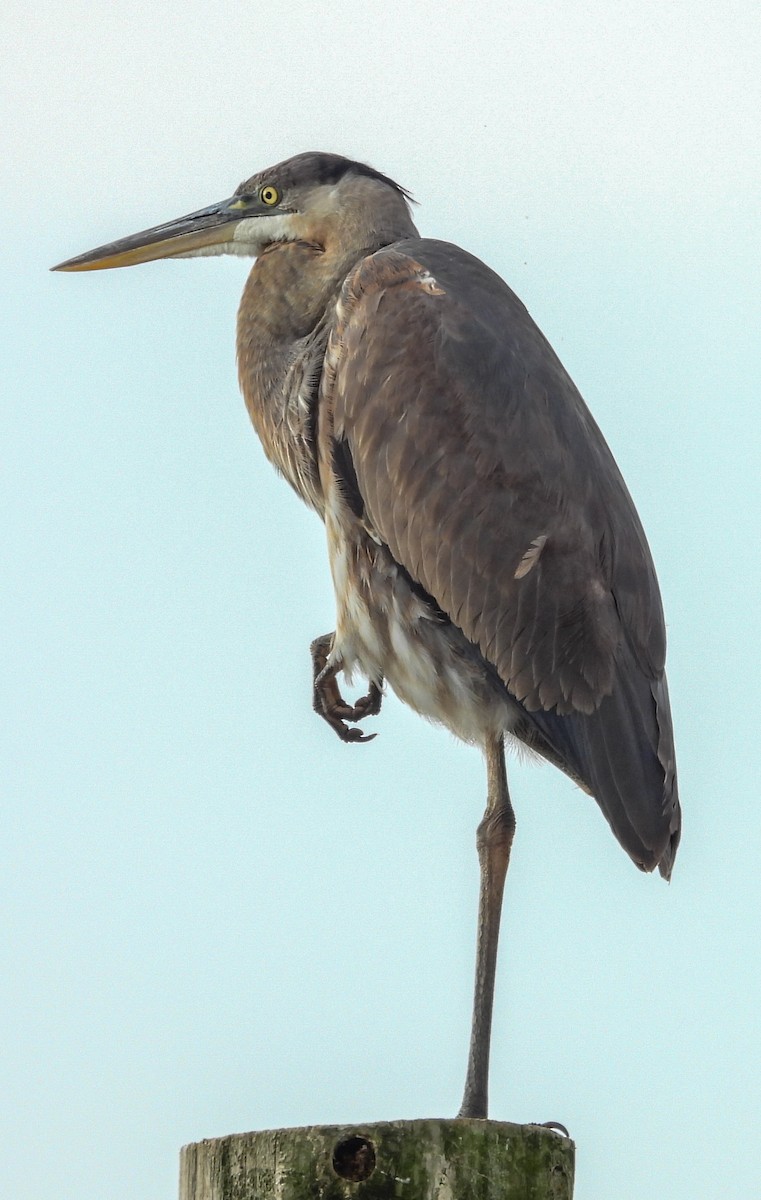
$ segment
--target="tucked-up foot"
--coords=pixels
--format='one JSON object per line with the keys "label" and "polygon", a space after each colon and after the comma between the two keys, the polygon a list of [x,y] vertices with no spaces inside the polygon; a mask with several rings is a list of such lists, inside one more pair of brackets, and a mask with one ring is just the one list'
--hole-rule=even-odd
{"label": "tucked-up foot", "polygon": [[380,710],[382,699],[382,689],[374,682],[370,682],[368,693],[352,705],[346,703],[341,694],[336,680],[338,669],[328,663],[333,646],[334,634],[330,633],[315,639],[310,646],[313,663],[313,708],[331,727],[343,742],[350,743],[366,742],[374,738],[376,734],[366,734],[359,728],[352,728],[347,722],[355,724],[367,717],[377,715]]}

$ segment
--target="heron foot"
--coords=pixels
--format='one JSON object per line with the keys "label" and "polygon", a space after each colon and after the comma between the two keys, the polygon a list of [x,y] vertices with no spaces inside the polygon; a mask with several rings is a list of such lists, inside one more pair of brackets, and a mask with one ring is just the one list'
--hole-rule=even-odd
{"label": "heron foot", "polygon": [[313,710],[326,721],[341,740],[347,743],[366,742],[374,738],[376,734],[366,734],[359,728],[352,728],[347,722],[355,725],[366,717],[377,715],[381,708],[382,690],[374,681],[370,682],[368,693],[353,704],[348,704],[341,695],[337,682],[338,669],[329,663],[329,657],[333,647],[334,634],[327,634],[313,641],[310,648],[313,662]]}
{"label": "heron foot", "polygon": [[559,1122],[555,1121],[534,1122],[535,1127],[546,1128],[559,1133],[563,1136],[570,1139],[570,1134],[566,1126]]}

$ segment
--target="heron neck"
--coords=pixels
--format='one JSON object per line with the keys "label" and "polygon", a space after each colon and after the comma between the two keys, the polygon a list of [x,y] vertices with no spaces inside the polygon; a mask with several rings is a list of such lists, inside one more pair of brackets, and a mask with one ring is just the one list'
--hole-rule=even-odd
{"label": "heron neck", "polygon": [[333,254],[314,244],[298,242],[273,245],[258,258],[246,283],[238,313],[237,348],[239,381],[249,415],[263,445],[265,453],[307,503],[321,513],[323,505],[316,464],[314,441],[316,399],[325,351],[340,286],[356,261],[369,251],[364,249],[351,255]]}

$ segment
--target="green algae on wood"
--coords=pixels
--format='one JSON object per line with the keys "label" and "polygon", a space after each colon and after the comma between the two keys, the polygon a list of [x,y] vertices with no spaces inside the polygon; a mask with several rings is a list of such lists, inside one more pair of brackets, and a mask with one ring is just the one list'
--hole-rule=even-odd
{"label": "green algae on wood", "polygon": [[180,1168],[180,1200],[573,1200],[574,1144],[570,1139],[542,1126],[462,1119],[385,1122],[352,1126],[323,1126],[263,1131],[211,1139],[183,1147]]}

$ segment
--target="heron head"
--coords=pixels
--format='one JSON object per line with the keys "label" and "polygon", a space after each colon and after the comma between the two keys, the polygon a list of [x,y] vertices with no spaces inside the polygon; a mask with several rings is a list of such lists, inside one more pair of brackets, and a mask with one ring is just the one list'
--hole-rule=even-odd
{"label": "heron head", "polygon": [[388,234],[389,240],[415,233],[408,210],[409,194],[389,178],[363,164],[332,154],[311,152],[300,154],[254,175],[239,186],[232,197],[192,213],[97,248],[59,264],[53,271],[84,271],[128,266],[161,258],[232,254],[255,257],[268,247],[278,243],[297,242],[314,244],[322,248],[336,242],[361,240],[365,228],[377,236]]}

